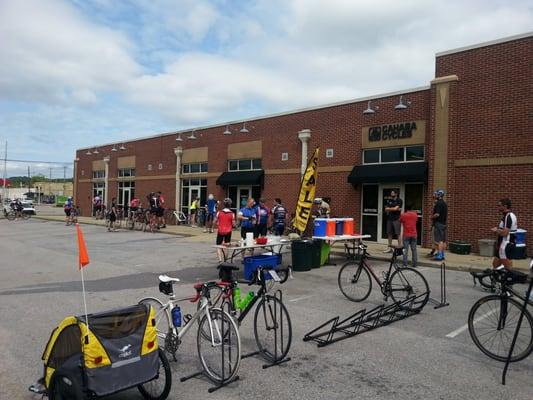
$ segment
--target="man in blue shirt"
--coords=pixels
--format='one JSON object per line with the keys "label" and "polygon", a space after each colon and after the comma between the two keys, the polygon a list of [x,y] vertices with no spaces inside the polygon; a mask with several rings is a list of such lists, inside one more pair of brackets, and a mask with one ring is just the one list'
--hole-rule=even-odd
{"label": "man in blue shirt", "polygon": [[256,214],[256,210],[254,206],[255,202],[253,198],[248,198],[246,205],[247,206],[240,209],[238,215],[238,219],[241,223],[241,235],[242,239],[246,239],[246,233],[253,232],[255,227],[257,218]]}
{"label": "man in blue shirt", "polygon": [[217,210],[217,202],[215,199],[213,194],[209,194],[208,199],[206,206],[206,226],[204,232],[207,233],[207,232],[212,233],[213,231],[213,221],[214,221]]}

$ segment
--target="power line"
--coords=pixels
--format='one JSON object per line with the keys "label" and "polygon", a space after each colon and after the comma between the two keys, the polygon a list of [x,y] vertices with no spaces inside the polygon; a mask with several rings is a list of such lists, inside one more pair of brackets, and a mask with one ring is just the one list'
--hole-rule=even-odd
{"label": "power line", "polygon": [[0,159],[0,160],[5,161],[15,162],[30,163],[35,163],[54,164],[72,164],[72,162],[63,162],[59,161],[53,162],[48,161],[28,160],[8,159]]}

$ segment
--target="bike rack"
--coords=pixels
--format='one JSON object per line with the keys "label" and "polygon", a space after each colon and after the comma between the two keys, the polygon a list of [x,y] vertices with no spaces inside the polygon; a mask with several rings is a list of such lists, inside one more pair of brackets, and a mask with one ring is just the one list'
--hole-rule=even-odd
{"label": "bike rack", "polygon": [[438,309],[444,307],[449,306],[449,303],[447,302],[446,283],[446,267],[444,262],[442,262],[440,266],[440,301],[431,298],[428,300],[430,303],[435,305],[433,309]]}
{"label": "bike rack", "polygon": [[[274,359],[278,359],[278,349],[283,349],[284,342],[283,341],[283,313],[280,312],[280,327],[276,323],[273,328],[274,334]],[[278,365],[282,364],[291,360],[290,356],[283,359],[269,363],[263,365],[262,368],[265,369]],[[262,354],[260,351],[255,351],[242,356],[242,359]],[[275,292],[274,296],[283,304],[282,297],[282,293],[279,289]],[[277,316],[278,310],[276,306],[274,309],[274,320],[277,321]],[[281,330],[280,334],[277,333]]]}
{"label": "bike rack", "polygon": [[[240,379],[237,374],[233,379],[225,382],[214,382],[215,386],[210,387],[208,390],[209,394]],[[203,371],[199,371],[189,375],[180,378],[180,382],[184,382],[190,379],[199,377],[203,376],[207,377],[209,381],[213,382],[213,380],[208,377]],[[225,365],[224,360],[224,353],[225,341],[222,341],[222,377],[224,381],[225,376],[224,365]],[[229,304],[224,304],[221,309],[227,308],[228,315],[230,315],[230,309]],[[224,332],[224,324],[222,319],[221,331]],[[229,342],[227,345],[231,347],[231,342]],[[231,339],[231,335],[228,335]]]}
{"label": "bike rack", "polygon": [[344,319],[340,320],[340,315],[331,319],[304,335],[303,341],[312,341],[316,342],[318,347],[322,347],[354,336],[392,323],[406,318],[420,312],[422,308],[418,309],[413,309],[413,305],[416,300],[427,296],[427,292],[415,297],[410,297],[400,302],[396,302],[390,305],[380,305],[368,311],[365,309],[360,310]]}

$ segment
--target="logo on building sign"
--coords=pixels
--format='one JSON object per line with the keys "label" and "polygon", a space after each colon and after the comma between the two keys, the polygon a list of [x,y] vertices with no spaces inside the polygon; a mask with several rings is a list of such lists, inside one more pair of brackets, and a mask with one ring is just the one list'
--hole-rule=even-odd
{"label": "logo on building sign", "polygon": [[369,127],[369,142],[385,141],[390,140],[411,138],[415,130],[416,132],[417,127],[415,122],[408,122],[406,123],[402,123],[385,125],[374,127]]}

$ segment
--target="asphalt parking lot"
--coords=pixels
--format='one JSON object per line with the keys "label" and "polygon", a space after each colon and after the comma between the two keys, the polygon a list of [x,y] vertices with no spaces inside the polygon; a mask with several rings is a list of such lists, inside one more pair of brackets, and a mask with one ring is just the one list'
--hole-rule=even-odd
{"label": "asphalt parking lot", "polygon": [[[356,304],[346,300],[337,288],[338,265],[319,269],[297,274],[281,287],[293,324],[292,361],[263,371],[261,359],[251,357],[241,362],[240,380],[212,394],[208,394],[209,382],[199,378],[180,383],[178,378],[200,368],[196,354],[195,333],[186,337],[180,350],[178,363],[172,363],[174,380],[170,399],[192,399],[198,396],[215,399],[426,399],[496,399],[531,400],[533,396],[533,356],[510,367],[506,387],[500,384],[503,364],[490,359],[477,349],[464,328],[471,305],[485,293],[474,287],[466,272],[448,272],[448,296],[451,306],[436,310],[428,305],[420,314],[323,348],[302,341],[304,334],[335,315],[348,315],[362,308],[381,304],[383,299],[374,292],[365,302]],[[39,399],[26,390],[42,373],[41,354],[51,331],[65,316],[83,314],[80,277],[77,267],[77,244],[74,228],[55,222],[36,220],[8,222],[4,218],[0,223],[0,316],[0,399]],[[210,245],[185,237],[124,231],[108,234],[102,226],[83,226],[91,261],[85,272],[89,313],[129,305],[148,295],[159,297],[157,276],[163,272],[183,280],[177,287],[179,295],[192,294],[192,283],[216,277],[216,258]],[[245,353],[254,349],[251,317],[242,327],[241,335]],[[433,291],[432,297],[438,297],[439,271],[431,268],[421,268]],[[135,389],[108,398],[113,400],[142,398]],[[386,264],[375,262],[376,269],[383,269]],[[183,305],[192,311],[196,305]]]}

